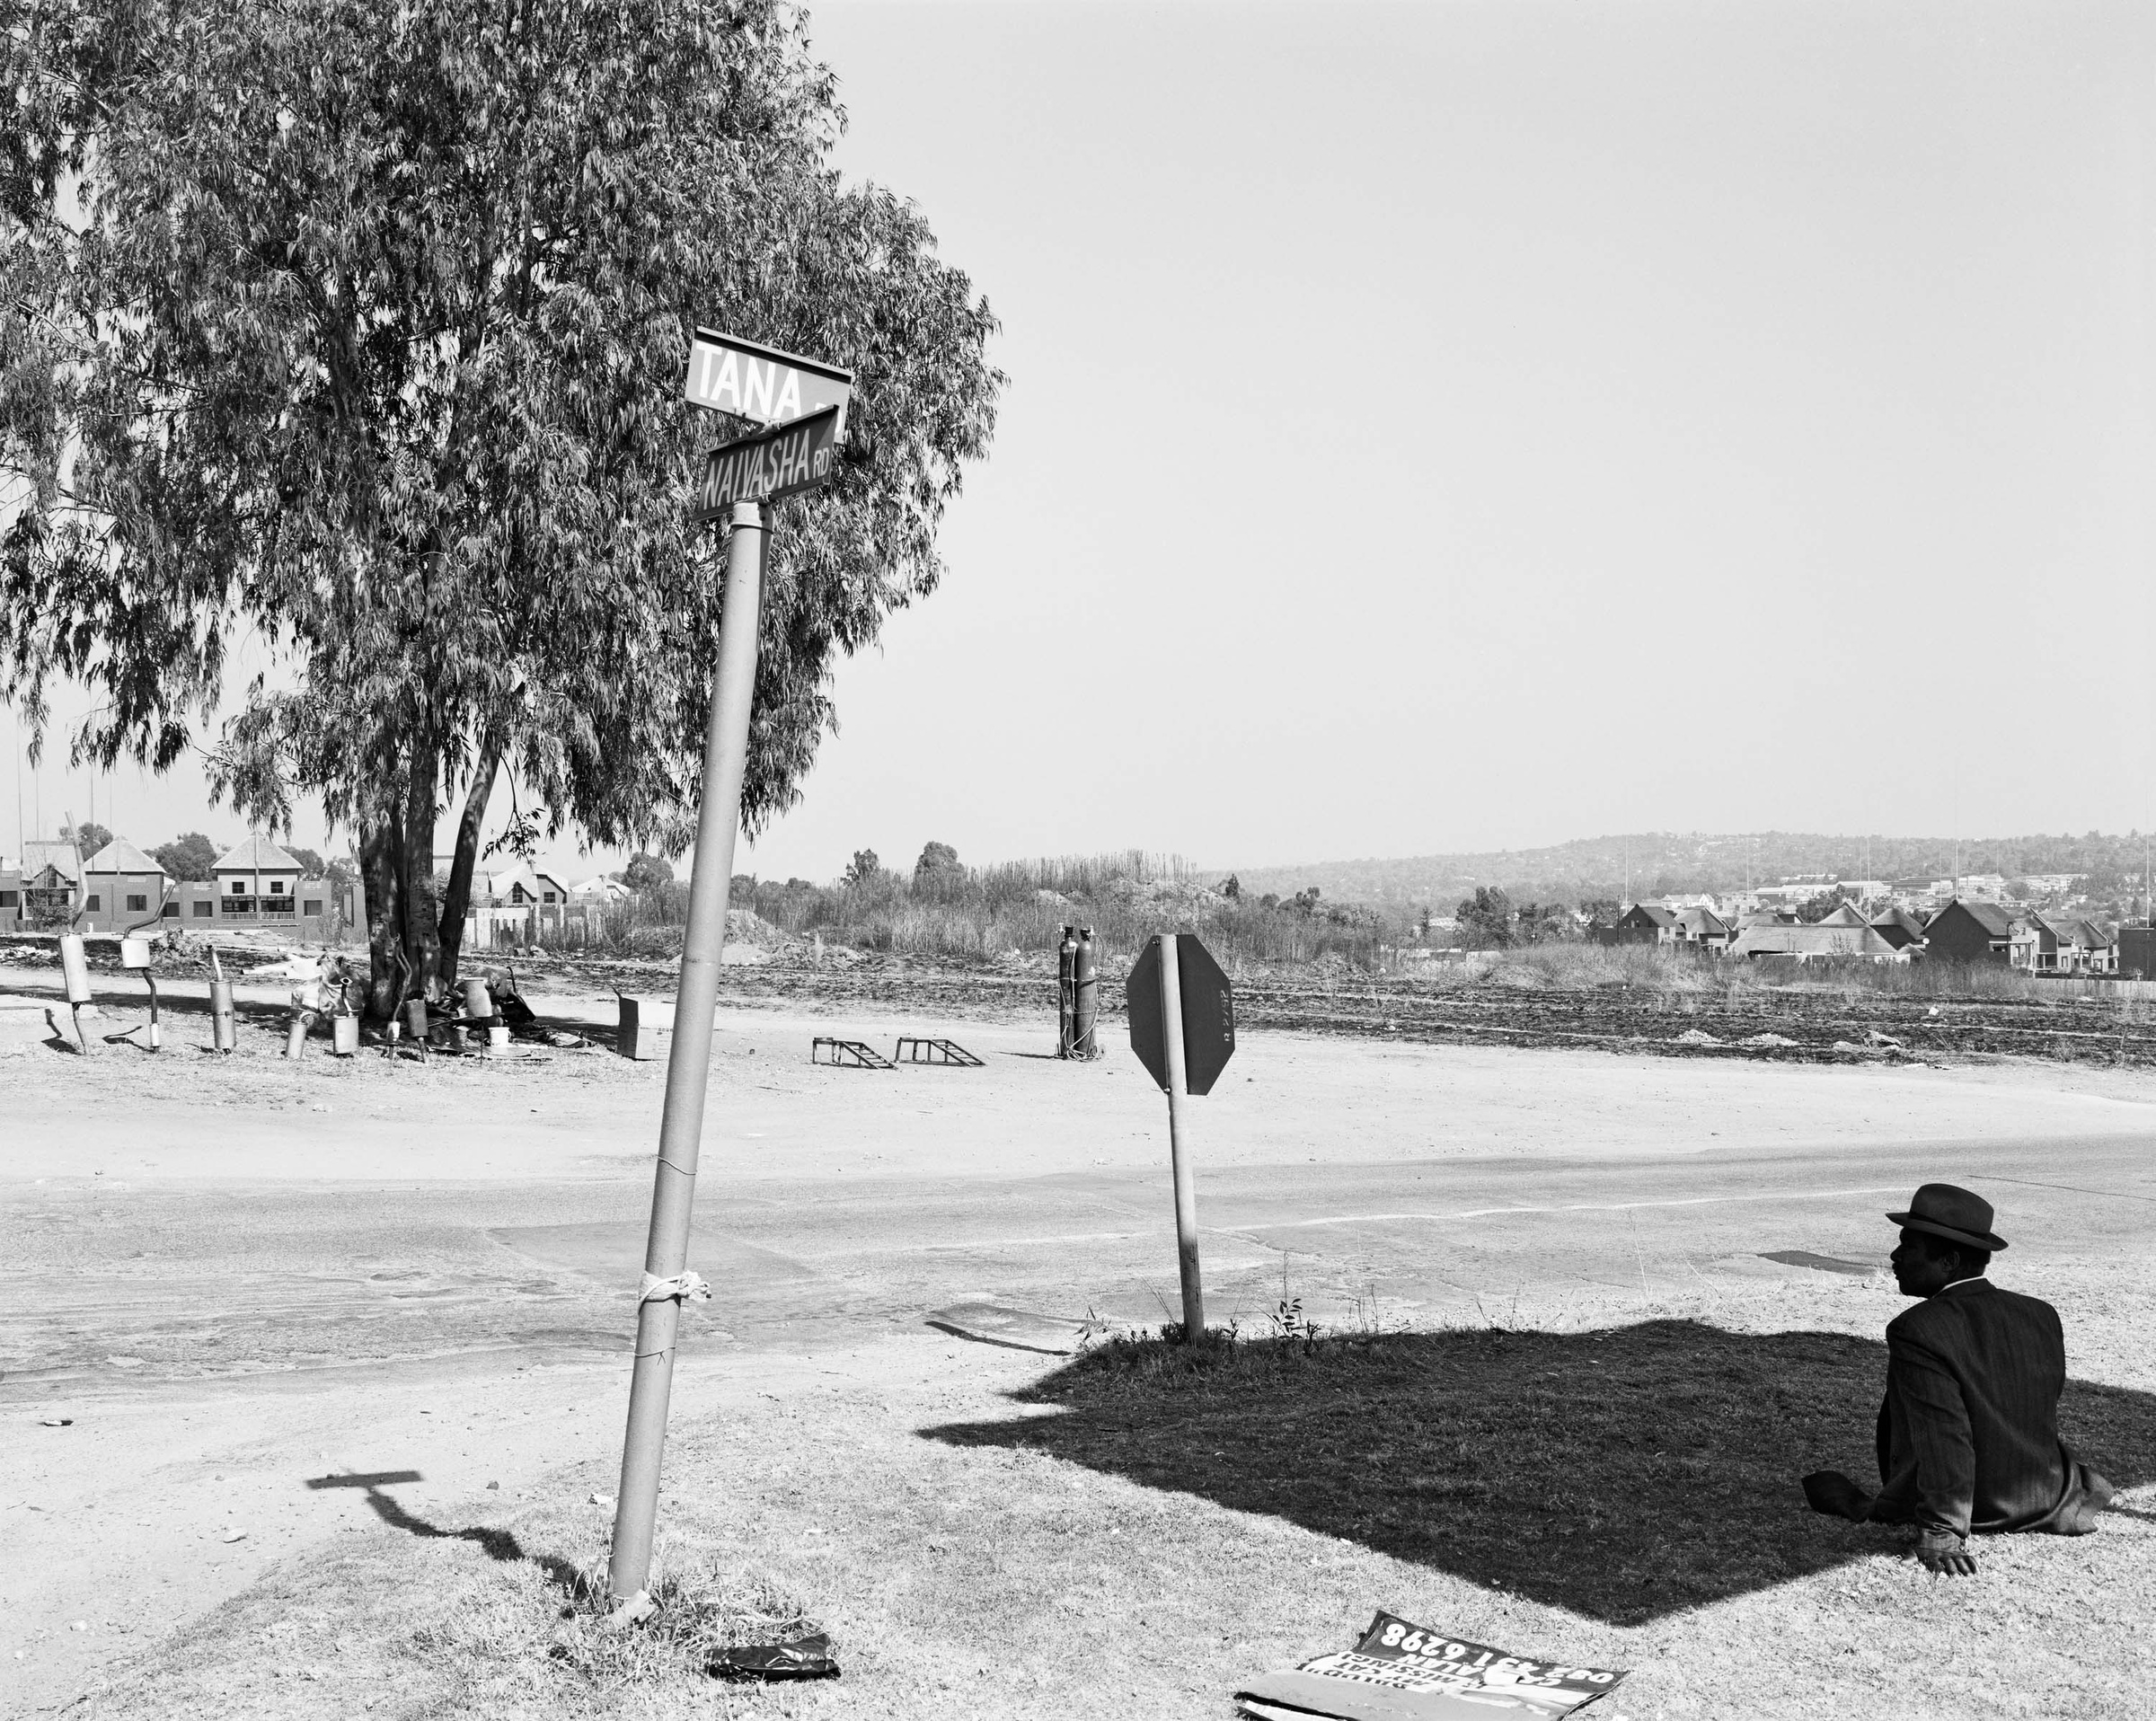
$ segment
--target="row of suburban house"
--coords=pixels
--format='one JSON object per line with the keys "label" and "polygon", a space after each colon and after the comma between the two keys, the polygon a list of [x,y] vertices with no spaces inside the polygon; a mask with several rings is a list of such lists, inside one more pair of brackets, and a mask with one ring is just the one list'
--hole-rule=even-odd
{"label": "row of suburban house", "polygon": [[68,929],[101,936],[155,931],[176,922],[193,932],[263,926],[287,931],[296,940],[316,940],[332,937],[340,922],[349,922],[353,906],[348,891],[322,878],[309,878],[301,862],[265,837],[251,836],[217,859],[209,881],[175,881],[154,858],[118,837],[84,861],[71,843],[27,842],[22,857],[12,866],[0,861],[0,931]]}
{"label": "row of suburban house", "polygon": [[[176,925],[196,935],[250,928],[281,931],[296,941],[326,941],[365,924],[365,900],[360,887],[308,876],[300,860],[259,834],[246,839],[215,861],[209,881],[173,880],[157,861],[124,839],[116,839],[83,861],[71,843],[29,842],[13,865],[0,860],[0,932],[65,930],[105,936],[152,931]],[[541,933],[627,894],[617,881],[599,877],[573,887],[549,869],[519,861],[508,868],[482,871],[474,876],[468,931],[490,935],[514,921],[518,929]]]}
{"label": "row of suburban house", "polygon": [[2039,974],[2129,974],[2156,978],[2156,929],[2132,926],[2110,931],[2089,919],[2061,913],[2011,913],[1996,903],[1953,899],[1927,916],[1899,906],[1869,916],[1846,902],[1814,923],[1764,913],[1727,920],[1705,906],[1672,907],[1654,901],[1633,904],[1611,925],[1592,929],[1596,940],[1609,945],[1643,944],[1688,949],[1742,958],[1788,958],[1802,962],[1858,960],[1905,963],[1916,958],[1960,964],[1994,963]]}

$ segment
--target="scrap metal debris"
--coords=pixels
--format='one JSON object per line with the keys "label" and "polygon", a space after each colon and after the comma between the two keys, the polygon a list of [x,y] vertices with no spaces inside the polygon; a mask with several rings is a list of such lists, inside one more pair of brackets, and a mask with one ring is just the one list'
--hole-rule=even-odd
{"label": "scrap metal debris", "polygon": [[889,1070],[897,1067],[864,1042],[819,1036],[812,1043],[812,1062],[876,1070]]}
{"label": "scrap metal debris", "polygon": [[896,1045],[893,1061],[962,1067],[985,1067],[985,1062],[947,1037],[900,1037]]}

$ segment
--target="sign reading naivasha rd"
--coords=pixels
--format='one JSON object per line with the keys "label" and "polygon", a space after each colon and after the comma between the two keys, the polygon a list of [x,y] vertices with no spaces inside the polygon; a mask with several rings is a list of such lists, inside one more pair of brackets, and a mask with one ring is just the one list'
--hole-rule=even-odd
{"label": "sign reading naivasha rd", "polygon": [[843,410],[851,395],[851,372],[700,327],[694,336],[685,389],[685,398],[693,403],[770,424],[788,424],[831,405]]}
{"label": "sign reading naivasha rd", "polygon": [[708,454],[706,472],[691,510],[691,519],[702,520],[725,514],[736,502],[775,500],[816,488],[826,481],[834,469],[844,405],[834,405],[804,418],[717,447]]}

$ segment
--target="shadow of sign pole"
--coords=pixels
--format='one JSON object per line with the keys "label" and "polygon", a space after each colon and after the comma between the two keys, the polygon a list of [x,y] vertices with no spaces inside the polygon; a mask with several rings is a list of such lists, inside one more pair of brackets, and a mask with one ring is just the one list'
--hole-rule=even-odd
{"label": "shadow of sign pole", "polygon": [[[632,1602],[648,1585],[680,1304],[686,1296],[708,1294],[685,1264],[757,662],[765,503],[819,487],[832,473],[845,396],[842,390],[835,402],[711,450],[690,516],[700,521],[731,518],[717,666],[705,741],[698,830],[637,1327],[630,1400],[609,1567],[609,1592],[620,1602]],[[759,392],[766,418],[774,401],[785,402],[785,356],[758,348],[757,358],[778,368]],[[714,338],[699,330],[700,347]]]}
{"label": "shadow of sign pole", "polygon": [[1233,1051],[1232,1002],[1227,978],[1194,934],[1162,934],[1152,939],[1133,966],[1127,984],[1127,1006],[1134,1051],[1167,1093],[1179,1266],[1185,1339],[1194,1340],[1204,1333],[1203,1300],[1186,1102],[1188,1095],[1207,1093]]}

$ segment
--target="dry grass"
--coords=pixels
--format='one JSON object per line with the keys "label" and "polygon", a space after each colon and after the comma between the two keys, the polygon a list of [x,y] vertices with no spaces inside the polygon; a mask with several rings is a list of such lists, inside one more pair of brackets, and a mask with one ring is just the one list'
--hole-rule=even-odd
{"label": "dry grass", "polygon": [[[678,1429],[670,1457],[661,1558],[669,1607],[656,1625],[619,1637],[597,1622],[579,1574],[596,1572],[606,1514],[575,1502],[606,1475],[597,1461],[562,1473],[537,1503],[437,1526],[397,1510],[328,1556],[295,1561],[78,1709],[86,1717],[385,1716],[427,1717],[879,1716],[895,1718],[1223,1716],[1240,1680],[1348,1640],[1375,1606],[1529,1653],[1635,1668],[1617,1703],[1635,1721],[1940,1716],[2143,1717],[2156,1696],[2144,1650],[2156,1614],[2156,1397],[2076,1384],[2064,1408],[2068,1433],[2134,1495],[2095,1538],[1990,1540],[1975,1582],[1936,1582],[1913,1565],[1900,1535],[1806,1513],[1793,1478],[1816,1464],[1863,1472],[1884,1358],[1873,1337],[1786,1328],[1806,1318],[1802,1285],[1722,1286],[1712,1300],[1591,1330],[1495,1328],[1187,1348],[1123,1343],[1064,1366],[971,1347],[935,1384],[751,1397],[725,1425]],[[830,1627],[845,1670],[841,1680],[793,1689],[721,1686],[697,1671],[712,1642],[784,1633],[806,1614]],[[1813,1315],[1874,1305],[1824,1286]]]}
{"label": "dry grass", "polygon": [[1792,958],[1729,959],[1642,945],[1612,947],[1565,941],[1479,954],[1468,961],[1427,964],[1428,984],[1444,990],[1486,984],[1556,991],[1618,987],[1680,996],[1721,994],[1735,997],[1792,990],[1857,1002],[1878,998],[2025,1003],[2061,1002],[2081,994],[2075,984],[2043,979],[2000,964],[1799,963]]}

